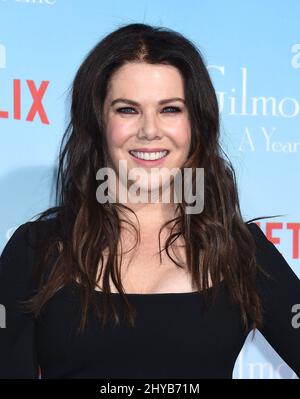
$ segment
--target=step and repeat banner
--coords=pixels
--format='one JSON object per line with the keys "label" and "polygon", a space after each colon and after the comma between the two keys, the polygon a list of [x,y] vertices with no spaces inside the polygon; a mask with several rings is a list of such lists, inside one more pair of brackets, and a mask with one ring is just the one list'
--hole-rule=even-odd
{"label": "step and repeat banner", "polygon": [[[300,2],[296,0],[237,1],[233,0],[138,1],[64,0],[0,0],[0,190],[1,196],[0,251],[17,227],[54,203],[53,175],[55,171],[60,142],[69,117],[69,89],[77,69],[90,49],[104,36],[124,24],[139,22],[167,27],[180,32],[195,43],[203,55],[216,90],[220,106],[222,147],[235,167],[243,216],[245,220],[264,215],[284,215],[279,218],[264,219],[258,224],[267,236],[276,246],[300,278],[300,257],[299,250],[300,212],[299,207],[300,183]],[[298,378],[258,332],[253,342],[250,335],[236,361],[232,378],[264,378],[268,379]]]}

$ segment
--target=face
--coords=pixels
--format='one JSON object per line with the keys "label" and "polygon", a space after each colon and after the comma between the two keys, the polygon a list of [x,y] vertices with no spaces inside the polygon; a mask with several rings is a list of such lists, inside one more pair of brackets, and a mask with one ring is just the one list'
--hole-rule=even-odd
{"label": "face", "polygon": [[126,160],[127,172],[135,168],[141,168],[148,174],[163,168],[169,169],[182,167],[188,156],[191,138],[191,131],[188,111],[185,104],[184,87],[184,81],[179,71],[174,67],[169,65],[140,63],[127,63],[118,69],[111,78],[104,104],[104,122],[109,154],[109,166],[113,168],[118,176],[119,160]]}

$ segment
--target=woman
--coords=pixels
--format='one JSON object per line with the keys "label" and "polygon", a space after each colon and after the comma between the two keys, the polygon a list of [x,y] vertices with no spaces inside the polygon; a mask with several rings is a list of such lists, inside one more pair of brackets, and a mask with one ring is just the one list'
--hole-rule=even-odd
{"label": "woman", "polygon": [[[300,374],[300,330],[292,326],[292,306],[300,301],[300,282],[279,252],[253,221],[244,222],[240,210],[234,171],[230,163],[222,157],[219,142],[219,109],[214,89],[199,51],[190,41],[173,31],[142,24],[131,24],[117,29],[102,40],[88,55],[77,72],[72,89],[71,120],[64,136],[60,152],[57,185],[57,206],[42,212],[37,220],[25,223],[16,230],[4,249],[1,258],[0,301],[6,308],[6,328],[1,330],[0,374],[2,378],[43,378],[231,378],[235,361],[249,332],[259,329],[273,347],[296,373]],[[177,203],[173,194],[169,202],[162,201],[162,191],[174,185],[175,179],[164,185],[149,173],[161,171],[162,181],[168,181],[168,172],[174,167],[179,177],[184,168],[194,171],[189,186],[196,186],[195,168],[203,168],[205,175],[204,206],[200,213],[188,213],[185,198]],[[133,195],[126,203],[120,200],[120,190],[130,191],[133,183],[128,177],[131,171],[146,172],[139,182],[139,193],[155,193],[155,201],[136,202]],[[98,173],[107,167],[114,171],[116,179],[107,179],[108,199],[98,193]],[[126,161],[127,172],[120,168],[120,161]]]}

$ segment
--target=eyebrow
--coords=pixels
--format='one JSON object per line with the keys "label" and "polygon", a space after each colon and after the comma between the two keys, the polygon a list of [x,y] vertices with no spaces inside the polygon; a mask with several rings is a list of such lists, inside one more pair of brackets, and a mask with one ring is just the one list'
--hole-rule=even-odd
{"label": "eyebrow", "polygon": [[[117,98],[111,102],[111,106],[118,102],[126,103],[132,105],[137,106],[141,105],[137,102],[129,99],[123,98]],[[185,100],[179,97],[173,97],[175,98],[164,99],[159,101],[158,104],[160,105],[171,102],[176,101],[180,101],[184,103],[184,104],[186,103]]]}

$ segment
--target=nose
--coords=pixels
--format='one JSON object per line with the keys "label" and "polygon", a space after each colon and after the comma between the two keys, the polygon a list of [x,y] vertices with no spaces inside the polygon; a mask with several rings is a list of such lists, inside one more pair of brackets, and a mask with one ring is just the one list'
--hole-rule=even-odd
{"label": "nose", "polygon": [[141,124],[139,129],[138,138],[142,138],[150,140],[161,137],[161,134],[158,121],[154,113],[148,112],[150,113],[144,113],[144,114],[141,119]]}

